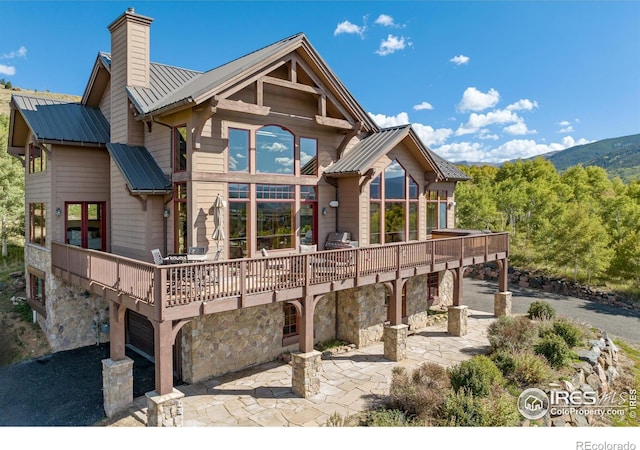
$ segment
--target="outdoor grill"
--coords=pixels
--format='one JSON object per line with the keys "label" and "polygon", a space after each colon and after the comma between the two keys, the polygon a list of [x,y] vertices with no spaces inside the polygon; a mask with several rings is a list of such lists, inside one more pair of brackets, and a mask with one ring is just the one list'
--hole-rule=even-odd
{"label": "outdoor grill", "polygon": [[358,247],[358,241],[351,241],[351,233],[347,232],[336,232],[334,233],[329,233],[329,234],[325,243],[325,250],[343,249],[348,248],[353,248]]}

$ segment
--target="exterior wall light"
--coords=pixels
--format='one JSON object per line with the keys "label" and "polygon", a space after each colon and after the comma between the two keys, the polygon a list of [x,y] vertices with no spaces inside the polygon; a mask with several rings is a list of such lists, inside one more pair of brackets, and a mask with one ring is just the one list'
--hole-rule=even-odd
{"label": "exterior wall light", "polygon": [[163,211],[163,216],[165,219],[169,217],[170,213],[170,210],[169,209],[165,207]]}
{"label": "exterior wall light", "polygon": [[61,208],[57,207],[55,212],[56,216],[59,216],[57,217],[61,216],[62,213]]}

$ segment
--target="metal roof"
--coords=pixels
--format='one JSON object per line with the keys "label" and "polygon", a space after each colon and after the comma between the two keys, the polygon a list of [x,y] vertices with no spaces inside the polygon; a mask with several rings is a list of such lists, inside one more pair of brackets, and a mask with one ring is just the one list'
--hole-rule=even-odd
{"label": "metal roof", "polygon": [[334,164],[327,168],[324,173],[330,176],[349,175],[363,176],[376,161],[409,135],[413,138],[429,163],[442,178],[448,180],[466,180],[470,178],[450,163],[441,158],[425,146],[415,133],[410,125],[402,125],[402,126],[386,128],[372,134],[362,140]]}
{"label": "metal roof", "polygon": [[341,175],[352,174],[363,175],[378,159],[389,151],[408,134],[410,125],[383,129],[363,139],[334,164],[327,168],[324,173],[330,175]]}
{"label": "metal roof", "polygon": [[167,193],[171,192],[170,181],[168,177],[164,174],[151,154],[144,146],[129,146],[125,144],[113,143],[107,143],[107,148],[112,158],[119,168],[126,180],[130,190],[134,193]]}
{"label": "metal roof", "polygon": [[110,125],[99,109],[87,107],[80,104],[38,97],[14,94],[11,100],[35,135],[37,141],[74,144],[104,144],[110,140]]}
{"label": "metal roof", "polygon": [[206,94],[213,88],[219,86],[226,81],[270,57],[293,42],[301,40],[305,34],[299,33],[241,57],[237,59],[192,78],[191,80],[165,97],[156,102],[151,104],[141,103],[142,108],[141,111],[146,114],[160,110],[167,107],[194,102],[199,97]]}

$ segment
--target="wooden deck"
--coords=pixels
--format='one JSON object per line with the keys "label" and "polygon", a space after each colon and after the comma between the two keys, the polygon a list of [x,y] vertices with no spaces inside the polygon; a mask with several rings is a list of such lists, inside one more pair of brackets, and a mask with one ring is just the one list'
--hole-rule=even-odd
{"label": "wooden deck", "polygon": [[160,266],[111,254],[58,243],[52,243],[52,270],[54,275],[158,321],[188,319],[202,315],[275,302],[302,298],[306,295],[317,295],[340,290],[492,261],[502,260],[508,258],[509,244],[509,233],[493,233],[440,239],[273,257],[165,265]]}

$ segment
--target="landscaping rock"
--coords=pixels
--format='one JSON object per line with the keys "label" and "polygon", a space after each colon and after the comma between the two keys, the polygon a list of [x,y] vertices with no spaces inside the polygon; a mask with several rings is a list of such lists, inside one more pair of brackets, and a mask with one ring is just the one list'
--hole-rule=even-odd
{"label": "landscaping rock", "polygon": [[593,352],[595,351],[583,350],[581,349],[576,351],[576,353],[578,357],[581,361],[585,361],[592,365],[593,366],[597,364],[598,362],[599,353]]}

